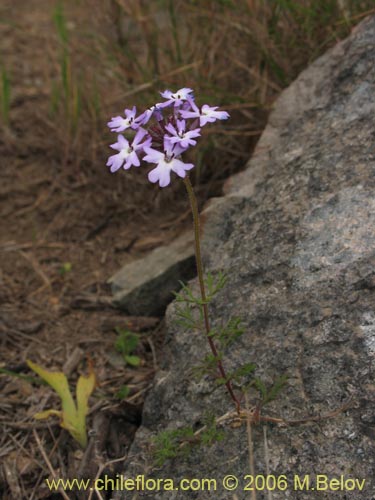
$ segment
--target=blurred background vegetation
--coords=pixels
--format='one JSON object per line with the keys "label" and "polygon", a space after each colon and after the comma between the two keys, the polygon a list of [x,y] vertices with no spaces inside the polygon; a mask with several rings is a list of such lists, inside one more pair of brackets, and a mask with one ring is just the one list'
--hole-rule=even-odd
{"label": "blurred background vegetation", "polygon": [[[26,82],[17,53],[17,46],[10,45],[1,56],[0,115],[9,138],[22,132],[22,138],[29,146],[51,159],[57,170],[63,169],[74,178],[78,175],[101,182],[111,190],[115,182],[121,198],[126,196],[127,207],[144,211],[169,204],[182,187],[176,184],[164,194],[147,185],[147,177],[135,169],[120,174],[121,179],[102,180],[104,175],[109,176],[105,164],[114,135],[107,130],[106,121],[134,105],[142,109],[159,100],[158,91],[168,88],[174,91],[185,85],[194,89],[198,102],[219,105],[231,113],[231,120],[208,128],[204,138],[192,153],[196,167],[192,176],[201,199],[220,194],[223,182],[228,176],[244,167],[265,125],[274,100],[296,77],[302,69],[349,33],[354,25],[367,15],[375,11],[375,0],[106,0],[73,0],[41,2],[30,1],[28,9],[34,10],[35,18],[28,34],[30,61],[34,68],[33,78]],[[15,3],[9,3],[8,9],[3,9],[1,24],[16,36],[16,30],[24,30],[12,13]],[[27,90],[35,99],[26,106],[24,94]]]}

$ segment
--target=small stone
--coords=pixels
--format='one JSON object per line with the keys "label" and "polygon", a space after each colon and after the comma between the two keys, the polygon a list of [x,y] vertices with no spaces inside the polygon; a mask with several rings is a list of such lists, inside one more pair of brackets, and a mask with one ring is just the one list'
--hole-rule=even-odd
{"label": "small stone", "polygon": [[130,263],[126,265],[109,280],[112,288],[114,304],[129,314],[136,316],[153,316],[162,315],[166,307],[174,298],[173,292],[177,291],[181,288],[180,281],[185,282],[197,275],[196,274],[194,248],[194,236],[192,232],[187,232],[167,246],[163,246],[155,249],[145,257]]}

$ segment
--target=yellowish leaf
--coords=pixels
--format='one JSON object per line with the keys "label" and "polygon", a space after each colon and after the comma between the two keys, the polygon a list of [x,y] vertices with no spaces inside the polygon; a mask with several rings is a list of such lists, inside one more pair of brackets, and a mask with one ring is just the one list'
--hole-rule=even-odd
{"label": "yellowish leaf", "polygon": [[53,388],[60,397],[62,402],[63,411],[69,413],[67,414],[72,414],[76,411],[76,407],[72,396],[69,387],[67,379],[64,373],[60,372],[51,372],[46,370],[37,364],[27,360],[28,366]]}
{"label": "yellowish leaf", "polygon": [[77,405],[78,413],[86,416],[88,412],[88,400],[94,389],[96,384],[96,379],[94,371],[92,366],[90,363],[89,368],[89,372],[88,376],[81,375],[78,380],[77,384],[76,393]]}
{"label": "yellowish leaf", "polygon": [[47,410],[40,412],[36,413],[34,416],[34,418],[40,420],[48,418],[51,416],[57,416],[61,418],[62,418],[62,412],[57,410],[49,409],[51,410]]}
{"label": "yellowish leaf", "polygon": [[52,409],[37,413],[34,417],[38,419],[43,419],[53,415],[59,416],[61,419],[60,425],[67,430],[72,436],[82,447],[86,447],[87,443],[86,424],[86,417],[89,411],[88,402],[90,396],[95,388],[96,378],[92,367],[90,363],[88,376],[81,375],[78,380],[76,389],[77,405],[74,401],[65,374],[61,372],[49,372],[38,365],[28,360],[27,365],[52,387],[60,397],[62,404],[62,411]]}
{"label": "yellowish leaf", "polygon": [[[81,446],[85,447],[87,443],[86,422],[86,417],[89,411],[88,400],[94,389],[96,384],[96,379],[94,371],[92,366],[90,362],[89,368],[89,372],[88,376],[81,375],[78,380],[76,390],[77,410],[77,414],[76,429],[78,432],[79,436],[85,436],[85,441],[81,442]],[[79,441],[77,437],[75,438]]]}

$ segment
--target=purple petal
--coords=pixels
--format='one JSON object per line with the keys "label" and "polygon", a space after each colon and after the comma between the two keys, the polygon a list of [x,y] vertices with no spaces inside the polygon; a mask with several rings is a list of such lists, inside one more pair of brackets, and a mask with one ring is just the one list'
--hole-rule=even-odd
{"label": "purple petal", "polygon": [[170,90],[166,90],[162,92],[160,92],[161,96],[167,99],[170,99],[172,95],[172,92]]}
{"label": "purple petal", "polygon": [[118,142],[111,145],[110,146],[110,147],[119,151],[124,150],[122,149],[127,149],[129,148],[129,144],[127,140],[122,135],[118,135],[117,140],[118,138]]}
{"label": "purple petal", "polygon": [[175,92],[174,95],[176,99],[186,100],[191,97],[193,97],[189,95],[193,93],[193,89],[187,88],[182,88]]}
{"label": "purple petal", "polygon": [[154,149],[149,147],[145,147],[144,150],[146,154],[143,158],[144,161],[151,163],[158,163],[163,160],[164,160],[164,154]]}
{"label": "purple petal", "polygon": [[106,165],[109,166],[110,166],[110,171],[113,173],[120,169],[123,163],[123,159],[120,154],[113,155],[109,157]]}
{"label": "purple petal", "polygon": [[199,110],[197,111],[190,111],[180,110],[180,116],[185,119],[194,118],[196,118],[200,116],[200,114]]}
{"label": "purple petal", "polygon": [[136,123],[140,125],[145,125],[150,119],[153,113],[153,109],[148,109],[140,115],[135,119],[135,123]]}
{"label": "purple petal", "polygon": [[133,148],[136,148],[138,145],[147,134],[147,132],[145,129],[141,128],[139,128],[133,140],[132,145]]}
{"label": "purple petal", "polygon": [[177,143],[177,144],[174,145],[172,152],[173,152],[174,156],[178,156],[184,152],[185,152],[187,148],[184,147]]}
{"label": "purple petal", "polygon": [[124,110],[124,112],[125,116],[129,119],[134,118],[136,113],[136,106],[134,106],[131,110],[127,109]]}
{"label": "purple petal", "polygon": [[144,154],[145,148],[150,148],[150,147],[152,144],[152,138],[150,137],[148,137],[143,143],[137,146],[136,151],[139,153],[143,152]]}
{"label": "purple petal", "polygon": [[178,120],[177,118],[177,125],[178,131],[180,134],[184,132],[186,128],[186,124],[185,120]]}
{"label": "purple petal", "polygon": [[178,159],[174,159],[171,163],[171,169],[178,175],[183,178],[185,177],[186,173],[185,171],[190,170],[195,167],[194,166],[193,164],[187,164]]}
{"label": "purple petal", "polygon": [[132,151],[127,158],[125,163],[124,165],[124,169],[126,170],[130,168],[133,165],[137,167],[141,166],[140,165],[140,161],[137,155],[134,151]]}
{"label": "purple petal", "polygon": [[107,123],[108,127],[110,128],[112,132],[121,132],[127,129],[129,126],[126,120],[120,116],[116,116],[118,117],[113,117],[110,122]]}
{"label": "purple petal", "polygon": [[158,103],[158,108],[162,109],[169,106],[174,103],[174,100],[172,99],[170,99],[166,101],[161,103]]}
{"label": "purple petal", "polygon": [[208,123],[213,122],[216,120],[211,117],[206,115],[202,115],[200,118],[200,126],[202,127],[206,125]]}
{"label": "purple petal", "polygon": [[170,184],[170,169],[165,168],[161,168],[161,170],[159,176],[159,186],[161,187],[165,187]]}
{"label": "purple petal", "polygon": [[153,183],[159,182],[160,187],[165,187],[170,184],[170,168],[169,168],[164,164],[156,167],[156,168],[149,172],[148,177],[149,181]]}
{"label": "purple petal", "polygon": [[177,131],[173,125],[171,124],[173,123],[169,123],[169,124],[165,126],[165,129],[172,135],[178,135]]}

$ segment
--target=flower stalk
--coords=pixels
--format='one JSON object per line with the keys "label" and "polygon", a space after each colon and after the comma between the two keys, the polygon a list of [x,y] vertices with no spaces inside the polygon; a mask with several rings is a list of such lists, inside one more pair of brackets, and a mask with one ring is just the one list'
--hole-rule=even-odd
{"label": "flower stalk", "polygon": [[240,414],[240,402],[235,394],[231,383],[228,378],[213,339],[210,333],[211,331],[208,310],[208,306],[205,289],[203,265],[201,254],[200,237],[200,219],[197,201],[193,188],[188,175],[183,180],[187,191],[191,208],[193,218],[195,241],[195,252],[196,264],[201,295],[204,320],[205,332],[210,348],[216,360],[218,372],[219,372],[221,377],[226,380],[225,386],[229,394],[235,405],[238,414]]}
{"label": "flower stalk", "polygon": [[[190,202],[194,222],[196,263],[202,301],[198,301],[202,308],[205,332],[220,377],[236,407],[237,412],[240,413],[240,402],[234,392],[231,379],[227,374],[222,363],[220,353],[215,344],[209,320],[207,295],[205,289],[204,274],[200,246],[200,223],[197,202],[188,174],[190,170],[194,168],[194,164],[182,162],[182,155],[191,147],[197,145],[197,140],[201,135],[201,129],[207,124],[228,119],[230,115],[225,111],[220,111],[217,106],[203,105],[199,108],[195,102],[194,94],[192,89],[184,87],[174,92],[167,90],[160,93],[165,100],[152,106],[138,116],[136,107],[124,110],[124,116],[115,116],[107,123],[112,132],[118,132],[117,142],[110,146],[118,152],[108,158],[107,165],[112,173],[122,168],[127,170],[131,167],[139,167],[144,162],[156,165],[148,174],[149,182],[158,183],[162,189],[170,184],[172,172],[184,180]],[[120,132],[131,133],[128,140]],[[153,119],[154,123],[149,121]]]}

